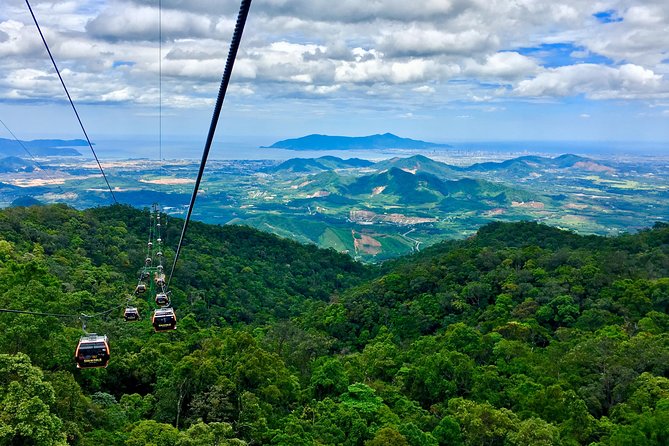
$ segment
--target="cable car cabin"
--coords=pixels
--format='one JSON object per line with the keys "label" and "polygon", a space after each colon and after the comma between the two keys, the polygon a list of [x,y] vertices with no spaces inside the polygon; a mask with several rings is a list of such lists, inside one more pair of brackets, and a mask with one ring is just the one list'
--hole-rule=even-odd
{"label": "cable car cabin", "polygon": [[148,242],[147,247],[148,245],[149,250],[150,249],[153,247],[153,243],[152,242]]}
{"label": "cable car cabin", "polygon": [[173,308],[169,307],[167,308],[160,308],[155,310],[152,317],[152,324],[156,332],[160,332],[172,330],[176,330],[176,315]]}
{"label": "cable car cabin", "polygon": [[110,351],[107,336],[99,336],[93,333],[89,335],[81,337],[75,352],[75,360],[77,364],[77,368],[106,368],[110,358]]}
{"label": "cable car cabin", "polygon": [[145,265],[147,266],[151,266],[152,262],[152,259],[149,257],[148,256],[145,260]]}
{"label": "cable car cabin", "polygon": [[151,274],[147,271],[142,271],[140,274],[139,279],[140,281],[144,281],[148,279],[149,279],[150,275]]}
{"label": "cable car cabin", "polygon": [[141,294],[146,292],[147,290],[147,288],[145,284],[141,283],[139,284],[138,284],[135,290],[135,294]]}
{"label": "cable car cabin", "polygon": [[165,285],[165,275],[163,274],[156,274],[155,278],[155,282],[158,287],[164,287]]}
{"label": "cable car cabin", "polygon": [[157,244],[158,242],[159,244],[163,241],[162,240],[161,238],[157,238],[156,242],[157,240]]}
{"label": "cable car cabin", "polygon": [[162,251],[158,251],[156,254],[157,257],[162,257],[163,255]]}
{"label": "cable car cabin", "polygon": [[157,306],[163,307],[169,305],[170,301],[168,295],[165,293],[158,293],[155,298],[155,302]]}
{"label": "cable car cabin", "polygon": [[135,321],[139,320],[139,312],[137,308],[135,307],[126,307],[124,311],[124,317],[125,321]]}

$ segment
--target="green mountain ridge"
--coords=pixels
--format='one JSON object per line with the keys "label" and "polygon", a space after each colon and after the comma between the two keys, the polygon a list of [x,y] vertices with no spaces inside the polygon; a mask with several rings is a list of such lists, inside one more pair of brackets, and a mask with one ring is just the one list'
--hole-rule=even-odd
{"label": "green mountain ridge", "polygon": [[315,172],[340,169],[345,169],[367,167],[375,164],[369,161],[357,158],[343,159],[332,156],[326,156],[317,158],[293,158],[283,162],[277,166],[271,167],[265,170],[266,172],[277,173],[285,172],[289,173],[310,172]]}

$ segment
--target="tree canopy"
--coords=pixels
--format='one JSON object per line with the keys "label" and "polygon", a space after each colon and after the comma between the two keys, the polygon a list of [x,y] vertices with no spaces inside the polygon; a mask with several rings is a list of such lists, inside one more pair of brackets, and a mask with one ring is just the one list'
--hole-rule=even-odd
{"label": "tree canopy", "polygon": [[[148,318],[152,307],[148,299],[132,298],[143,318],[136,324],[123,321],[121,307],[131,296],[144,257],[148,212],[119,205],[79,211],[60,205],[10,208],[0,211],[0,308],[72,315],[72,318],[0,312],[0,445],[261,445],[663,445],[669,443],[669,226],[660,224],[642,232],[611,238],[578,235],[530,222],[489,224],[468,240],[443,242],[415,255],[376,266],[361,265],[342,254],[288,241],[245,227],[192,224],[170,288],[179,326],[173,333],[153,333]],[[77,315],[102,312],[118,305],[120,309],[88,320],[86,329],[109,335],[112,359],[107,369],[77,370],[72,357],[82,329]],[[169,217],[164,238],[165,256],[170,260],[183,221]]]}

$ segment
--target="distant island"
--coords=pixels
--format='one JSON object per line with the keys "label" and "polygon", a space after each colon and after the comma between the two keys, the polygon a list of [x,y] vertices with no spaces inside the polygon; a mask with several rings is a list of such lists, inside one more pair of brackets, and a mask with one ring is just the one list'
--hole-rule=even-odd
{"label": "distant island", "polygon": [[303,151],[310,150],[363,150],[386,149],[426,149],[447,148],[452,147],[446,144],[440,144],[407,138],[402,138],[390,133],[385,133],[359,137],[334,136],[315,134],[293,139],[288,139],[276,142],[270,146],[264,146],[261,148],[274,148]]}
{"label": "distant island", "polygon": [[0,138],[0,155],[5,156],[26,156],[27,154],[21,144],[27,148],[33,156],[81,156],[81,153],[72,147],[80,147],[87,146],[87,141],[80,139],[69,140],[51,139],[44,139],[19,142],[15,140]]}

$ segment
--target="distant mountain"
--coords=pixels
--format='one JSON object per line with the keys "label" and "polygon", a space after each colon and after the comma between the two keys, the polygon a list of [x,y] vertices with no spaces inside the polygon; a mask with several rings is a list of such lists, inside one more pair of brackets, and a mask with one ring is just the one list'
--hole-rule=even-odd
{"label": "distant mountain", "polygon": [[369,167],[375,164],[371,161],[358,158],[350,158],[345,160],[337,157],[331,156],[324,156],[317,159],[321,164],[331,169],[359,168]]}
{"label": "distant mountain", "polygon": [[500,162],[491,162],[479,163],[463,168],[463,170],[468,171],[486,172],[487,171],[504,171],[509,174],[522,175],[538,169],[564,169],[571,168],[589,171],[604,172],[615,172],[614,168],[605,163],[581,156],[570,154],[565,154],[554,158],[550,158],[537,156],[525,156],[511,159]]}
{"label": "distant mountain", "polygon": [[359,168],[371,166],[375,164],[370,161],[357,158],[352,158],[344,160],[340,158],[332,156],[326,156],[314,159],[296,158],[290,159],[276,166],[265,169],[266,172],[271,173],[289,172],[302,173],[312,173],[331,170],[351,168]]}
{"label": "distant mountain", "polygon": [[34,171],[36,167],[35,163],[31,161],[25,160],[21,158],[13,156],[11,156],[0,159],[0,173],[17,172],[30,172]]}
{"label": "distant mountain", "polygon": [[444,148],[451,147],[448,145],[434,143],[406,138],[402,138],[390,133],[358,137],[334,136],[315,134],[310,135],[299,138],[282,140],[273,144],[268,148],[277,148],[293,150],[354,150],[393,149],[425,149]]}
{"label": "distant mountain", "polygon": [[434,175],[440,178],[451,178],[461,172],[462,168],[453,166],[434,160],[422,155],[416,155],[406,158],[400,158],[398,157],[378,162],[373,166],[379,170],[385,170],[395,167],[413,173],[426,173]]}
{"label": "distant mountain", "polygon": [[21,196],[12,201],[10,207],[20,207],[37,206],[41,206],[45,204],[31,196]]}
{"label": "distant mountain", "polygon": [[[70,140],[48,139],[40,139],[42,140],[20,141],[30,152],[33,156],[81,156],[82,154],[72,147],[80,147],[88,145],[86,141],[80,139]],[[14,140],[0,138],[0,155],[9,156],[24,156],[27,155],[20,143]]]}

